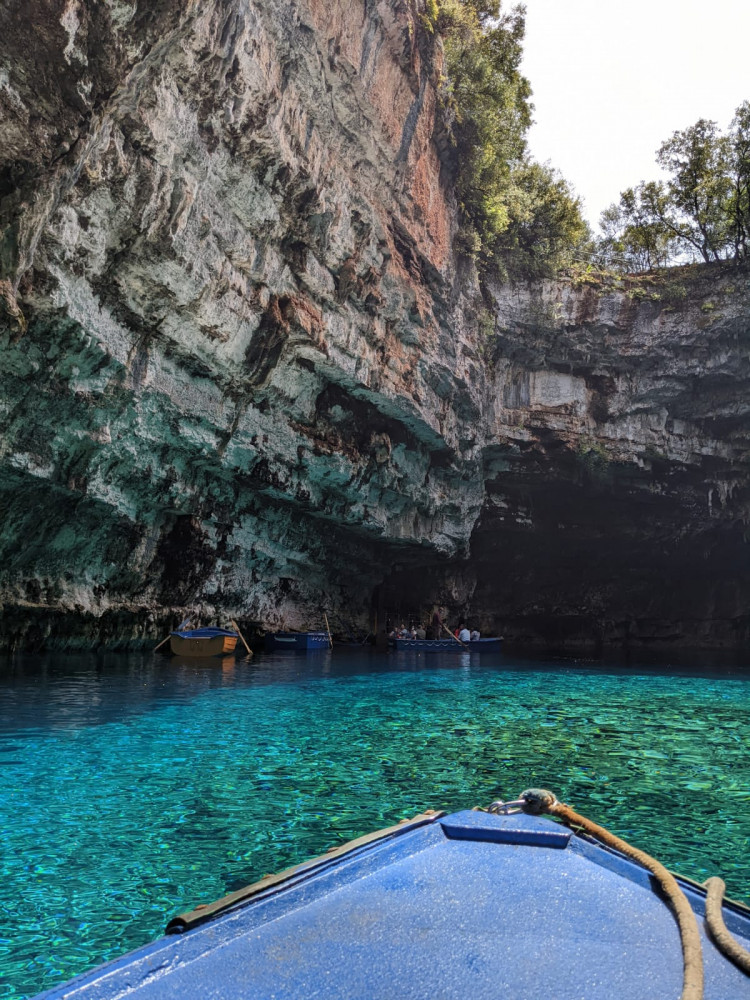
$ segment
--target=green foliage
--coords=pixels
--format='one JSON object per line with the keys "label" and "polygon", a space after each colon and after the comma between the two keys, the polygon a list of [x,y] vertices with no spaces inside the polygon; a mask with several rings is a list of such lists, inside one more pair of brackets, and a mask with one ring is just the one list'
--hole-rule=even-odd
{"label": "green foliage", "polygon": [[424,13],[421,18],[423,26],[432,34],[435,30],[439,16],[439,7],[438,0],[426,0]]}
{"label": "green foliage", "polygon": [[488,340],[495,336],[496,322],[496,317],[494,312],[487,308],[483,308],[478,311],[477,325],[481,340]]}
{"label": "green foliage", "polygon": [[648,208],[649,201],[656,193],[646,189],[652,186],[642,184],[637,188],[628,189],[620,195],[620,203],[612,205],[602,213],[600,224],[604,234],[599,247],[607,254],[613,254],[620,262],[627,262],[629,269],[640,271],[666,265],[674,248],[674,236]]}
{"label": "green foliage", "polygon": [[726,203],[729,192],[729,146],[726,138],[720,136],[715,123],[701,119],[693,126],[681,132],[675,132],[660,148],[657,154],[658,164],[672,175],[665,186],[653,184],[645,186],[654,193],[649,205],[655,217],[673,233],[677,240],[695,249],[706,262],[720,259],[727,244],[727,228]]}
{"label": "green foliage", "polygon": [[640,302],[651,301],[655,302],[661,300],[661,296],[659,292],[636,285],[628,289],[625,294],[632,300]]}
{"label": "green foliage", "polygon": [[587,478],[605,482],[611,478],[612,474],[611,459],[604,445],[595,439],[582,438],[576,448],[576,454],[580,467]]}
{"label": "green foliage", "polygon": [[638,271],[689,260],[717,261],[732,258],[738,260],[747,259],[750,247],[750,102],[746,101],[738,108],[727,136],[721,135],[715,123],[702,119],[683,131],[676,131],[657,151],[657,161],[668,175],[667,181],[643,183],[622,193],[618,204],[611,205],[602,215],[600,222],[603,235],[598,244],[599,253],[624,268]]}
{"label": "green foliage", "polygon": [[563,177],[549,166],[527,161],[523,161],[511,171],[510,181],[504,197],[509,220],[507,226],[492,249],[508,273],[514,276],[538,277],[551,274],[573,263],[580,252],[586,252],[591,239],[589,228],[581,214],[580,203]]}
{"label": "green foliage", "polygon": [[526,152],[526,133],[531,123],[530,85],[520,71],[525,24],[525,9],[521,4],[504,13],[498,0],[440,0],[436,28],[445,37],[446,105],[453,118],[452,129],[459,161],[456,189],[464,221],[455,248],[474,257],[482,267],[492,266],[507,274],[530,276],[550,273],[569,261],[571,250],[591,237],[580,213],[580,204],[563,178],[549,167],[531,162]]}
{"label": "green foliage", "polygon": [[511,163],[524,155],[525,133],[530,124],[529,84],[519,71],[524,27],[523,9],[516,8],[484,29],[473,5],[444,1],[438,25],[448,34],[445,41],[446,65],[450,101],[455,117],[454,130],[459,154],[458,195],[463,212],[478,234],[484,248],[508,226],[508,215],[503,196],[509,180]]}
{"label": "green foliage", "polygon": [[457,251],[465,256],[476,259],[482,251],[482,244],[480,236],[471,224],[464,223],[459,229],[454,240],[454,246]]}
{"label": "green foliage", "polygon": [[732,166],[731,181],[731,191],[728,200],[729,229],[736,259],[750,259],[750,101],[745,101],[737,110],[731,125],[729,140],[730,146],[730,161]]}
{"label": "green foliage", "polygon": [[686,285],[680,282],[670,282],[664,286],[661,292],[661,300],[668,305],[675,305],[681,303],[687,299],[688,291]]}

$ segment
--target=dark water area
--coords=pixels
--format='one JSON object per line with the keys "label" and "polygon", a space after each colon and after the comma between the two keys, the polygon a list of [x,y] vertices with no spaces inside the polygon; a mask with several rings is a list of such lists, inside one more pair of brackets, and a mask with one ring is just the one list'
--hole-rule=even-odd
{"label": "dark water area", "polygon": [[0,660],[0,805],[3,827],[0,933],[0,998],[25,998],[160,935],[169,917],[353,838],[429,808],[458,809],[514,796],[527,786],[546,786],[579,810],[694,880],[721,873],[732,896],[750,902],[750,663],[702,655],[652,663],[522,659],[514,655],[380,653],[338,647],[333,653],[259,655],[252,661],[194,662],[144,654],[52,655]]}

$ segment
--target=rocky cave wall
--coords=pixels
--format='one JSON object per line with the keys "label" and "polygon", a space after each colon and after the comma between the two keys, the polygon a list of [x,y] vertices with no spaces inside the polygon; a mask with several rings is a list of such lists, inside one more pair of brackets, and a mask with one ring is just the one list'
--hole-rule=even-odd
{"label": "rocky cave wall", "polygon": [[[488,395],[483,413],[485,498],[466,560],[457,560],[441,578],[442,601],[486,630],[500,631],[508,639],[557,649],[688,645],[745,648],[750,638],[748,517],[750,510],[748,471],[750,372],[750,271],[727,265],[676,269],[651,279],[555,281],[493,288],[495,328],[488,341]],[[391,581],[391,587],[407,595],[417,582],[408,571]]]}
{"label": "rocky cave wall", "polygon": [[139,639],[157,633],[185,609],[262,626],[318,627],[324,608],[338,630],[366,628],[375,608],[444,606],[524,641],[692,641],[742,644],[747,624],[746,459],[749,276],[704,270],[653,291],[557,282],[494,288],[483,298],[473,266],[452,253],[458,218],[451,191],[456,164],[438,110],[440,47],[421,27],[417,0],[162,2],[14,0],[0,11],[0,421],[0,630],[4,647]]}

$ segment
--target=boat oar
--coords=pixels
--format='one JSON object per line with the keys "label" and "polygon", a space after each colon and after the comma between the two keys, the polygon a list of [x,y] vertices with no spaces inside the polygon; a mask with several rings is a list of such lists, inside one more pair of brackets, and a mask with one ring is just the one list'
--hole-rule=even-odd
{"label": "boat oar", "polygon": [[[190,623],[190,618],[187,618],[179,625],[175,631],[179,632],[186,628]],[[172,633],[170,633],[154,648],[154,652],[158,650],[169,641],[170,637]]]}
{"label": "boat oar", "polygon": [[452,638],[464,648],[468,648],[466,644],[451,632],[444,623],[441,623],[443,628],[445,629]]}
{"label": "boat oar", "polygon": [[329,644],[329,648],[333,648],[332,638],[328,621],[326,612],[324,610],[324,617],[326,625],[326,629],[328,634]]}
{"label": "boat oar", "polygon": [[249,646],[241,632],[238,625],[234,620],[230,620],[230,623],[237,632],[242,642],[245,647],[247,653],[250,658],[253,654]]}

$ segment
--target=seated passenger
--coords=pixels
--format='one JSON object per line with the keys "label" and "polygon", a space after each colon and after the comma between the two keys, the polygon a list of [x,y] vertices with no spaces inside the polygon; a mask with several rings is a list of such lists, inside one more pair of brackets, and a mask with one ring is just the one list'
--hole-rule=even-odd
{"label": "seated passenger", "polygon": [[416,638],[422,640],[426,639],[426,631],[425,627],[420,624],[416,631]]}
{"label": "seated passenger", "polygon": [[480,633],[476,628],[471,631],[470,641],[478,641],[480,638]]}
{"label": "seated passenger", "polygon": [[458,637],[459,641],[464,642],[469,642],[471,637],[468,629],[465,624],[462,623],[460,627],[458,633]]}

